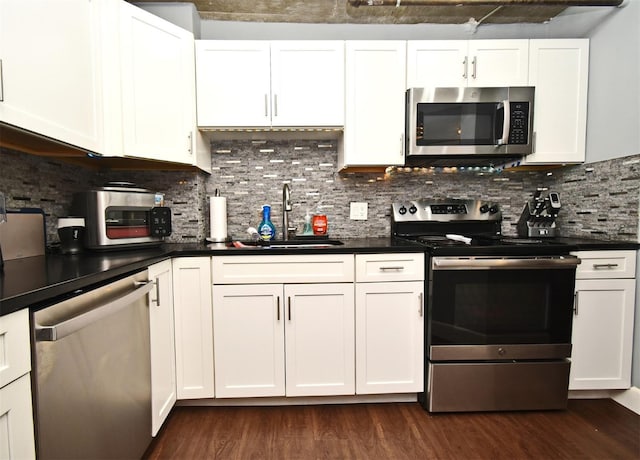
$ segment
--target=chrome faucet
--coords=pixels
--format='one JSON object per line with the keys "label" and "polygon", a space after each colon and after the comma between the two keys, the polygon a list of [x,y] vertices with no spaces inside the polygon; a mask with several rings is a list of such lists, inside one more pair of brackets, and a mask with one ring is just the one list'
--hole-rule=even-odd
{"label": "chrome faucet", "polygon": [[282,228],[283,240],[289,240],[289,231],[294,229],[289,229],[289,213],[292,209],[291,198],[291,191],[288,184],[285,183],[283,186],[283,196],[282,203],[283,213],[282,211],[283,221]]}

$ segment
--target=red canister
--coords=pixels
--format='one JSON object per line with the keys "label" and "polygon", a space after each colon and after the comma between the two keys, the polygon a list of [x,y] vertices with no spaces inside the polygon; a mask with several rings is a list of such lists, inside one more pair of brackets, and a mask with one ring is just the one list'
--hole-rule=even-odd
{"label": "red canister", "polygon": [[327,215],[314,215],[312,219],[312,226],[314,235],[326,235],[328,230]]}

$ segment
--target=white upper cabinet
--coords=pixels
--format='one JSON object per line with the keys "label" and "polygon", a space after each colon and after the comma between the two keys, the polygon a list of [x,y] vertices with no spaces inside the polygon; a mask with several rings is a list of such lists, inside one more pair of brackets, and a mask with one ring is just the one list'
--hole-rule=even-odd
{"label": "white upper cabinet", "polygon": [[196,43],[196,68],[197,120],[198,126],[224,126],[229,127],[270,126],[270,49],[269,42],[261,41],[221,41],[199,40]]}
{"label": "white upper cabinet", "polygon": [[194,39],[191,33],[135,6],[121,2],[120,31],[121,35],[120,50],[121,61],[123,153],[128,156],[190,164],[194,164],[193,141],[195,103],[194,78]]}
{"label": "white upper cabinet", "polygon": [[589,57],[589,39],[543,39],[530,41],[530,55],[529,85],[536,87],[534,111],[534,152],[525,158],[525,164],[545,164],[576,163],[585,162],[586,125]]}
{"label": "white upper cabinet", "polygon": [[343,150],[339,155],[339,167],[404,165],[403,143],[404,133],[406,74],[406,41],[386,41],[347,41],[346,46],[346,68],[345,129]]}
{"label": "white upper cabinet", "polygon": [[199,127],[269,127],[342,126],[344,122],[344,41],[215,41],[205,40],[196,42],[197,119]]}
{"label": "white upper cabinet", "polygon": [[100,151],[102,136],[102,113],[99,50],[99,34],[92,26],[96,18],[96,2],[89,0],[52,1],[48,0],[1,0],[0,5],[0,121],[30,131],[95,152]]}
{"label": "white upper cabinet", "polygon": [[272,125],[277,126],[344,126],[344,89],[345,85],[344,66],[344,41],[276,41],[271,44],[272,110]]}
{"label": "white upper cabinet", "polygon": [[407,41],[407,87],[430,87],[434,86],[447,87],[466,87],[526,86],[528,82],[528,40],[475,40],[471,41],[449,40]]}

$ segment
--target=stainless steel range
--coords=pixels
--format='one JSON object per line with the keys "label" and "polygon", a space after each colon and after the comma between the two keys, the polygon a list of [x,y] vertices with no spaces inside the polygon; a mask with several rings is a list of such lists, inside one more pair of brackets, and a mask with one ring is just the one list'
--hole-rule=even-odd
{"label": "stainless steel range", "polygon": [[574,248],[551,239],[540,240],[504,237],[501,231],[502,217],[499,204],[474,200],[426,200],[422,199],[392,204],[392,238],[425,247],[428,256],[426,262],[428,302],[427,330],[425,336],[425,390],[420,399],[425,408],[434,412],[553,409],[566,409],[571,347],[571,327],[574,296],[575,270],[580,261],[568,253]]}

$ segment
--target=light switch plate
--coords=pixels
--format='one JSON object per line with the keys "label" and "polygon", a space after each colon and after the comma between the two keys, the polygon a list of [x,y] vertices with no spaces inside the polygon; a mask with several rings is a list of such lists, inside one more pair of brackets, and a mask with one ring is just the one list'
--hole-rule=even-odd
{"label": "light switch plate", "polygon": [[367,220],[368,208],[368,202],[350,202],[350,220]]}

